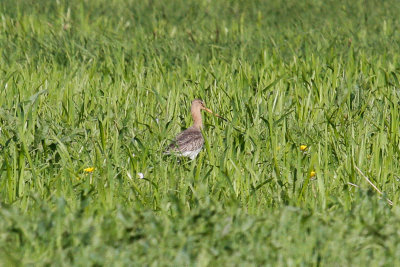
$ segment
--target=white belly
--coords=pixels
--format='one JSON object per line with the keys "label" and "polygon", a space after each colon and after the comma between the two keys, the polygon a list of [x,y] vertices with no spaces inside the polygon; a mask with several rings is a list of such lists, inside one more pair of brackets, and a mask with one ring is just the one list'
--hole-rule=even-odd
{"label": "white belly", "polygon": [[199,149],[191,151],[186,151],[181,153],[182,156],[188,157],[192,160],[199,154],[202,148],[201,146]]}

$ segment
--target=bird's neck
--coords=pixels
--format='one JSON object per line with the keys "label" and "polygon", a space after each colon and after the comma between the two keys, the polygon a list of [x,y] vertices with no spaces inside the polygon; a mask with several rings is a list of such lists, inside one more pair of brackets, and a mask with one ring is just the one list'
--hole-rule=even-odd
{"label": "bird's neck", "polygon": [[202,129],[203,125],[202,123],[202,119],[200,110],[192,110],[191,112],[194,123],[193,126],[199,129]]}

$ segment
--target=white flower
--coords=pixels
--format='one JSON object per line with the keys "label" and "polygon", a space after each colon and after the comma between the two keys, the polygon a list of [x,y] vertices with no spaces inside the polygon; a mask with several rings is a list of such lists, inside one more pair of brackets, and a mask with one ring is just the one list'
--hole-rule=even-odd
{"label": "white flower", "polygon": [[144,174],[142,173],[138,173],[139,179],[143,179],[144,178]]}
{"label": "white flower", "polygon": [[132,153],[132,157],[135,157],[135,155],[136,154]]}

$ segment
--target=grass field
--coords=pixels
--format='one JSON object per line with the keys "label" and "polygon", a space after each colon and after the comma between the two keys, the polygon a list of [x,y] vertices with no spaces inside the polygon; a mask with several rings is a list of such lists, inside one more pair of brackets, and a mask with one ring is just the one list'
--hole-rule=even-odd
{"label": "grass field", "polygon": [[[1,0],[0,8],[0,266],[341,266],[400,266],[400,114],[398,106],[400,99],[400,4],[396,1],[273,0],[269,1],[189,0],[157,1]],[[163,149],[178,132],[191,125],[190,104],[194,98],[202,98],[208,107],[226,118],[228,123],[204,113],[206,145],[195,161],[188,161],[162,155]]]}

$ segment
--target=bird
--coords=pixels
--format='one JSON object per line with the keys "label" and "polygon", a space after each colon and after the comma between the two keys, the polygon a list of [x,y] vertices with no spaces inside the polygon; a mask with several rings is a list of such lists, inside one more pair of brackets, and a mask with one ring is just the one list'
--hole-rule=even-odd
{"label": "bird", "polygon": [[167,148],[164,153],[168,155],[170,154],[174,154],[179,156],[188,157],[192,160],[194,160],[201,150],[204,144],[204,138],[201,131],[203,127],[201,112],[203,110],[220,118],[225,119],[215,113],[205,106],[204,102],[200,99],[193,99],[191,106],[191,113],[193,121],[193,125],[182,132],[176,136],[174,140]]}

